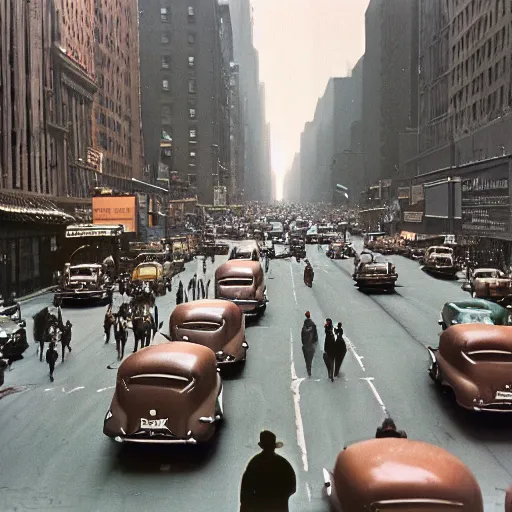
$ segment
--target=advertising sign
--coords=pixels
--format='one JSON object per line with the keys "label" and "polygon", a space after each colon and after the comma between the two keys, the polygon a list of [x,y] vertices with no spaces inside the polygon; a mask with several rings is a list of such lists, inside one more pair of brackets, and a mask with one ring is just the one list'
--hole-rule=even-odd
{"label": "advertising sign", "polygon": [[97,237],[108,237],[106,236],[114,237],[119,236],[122,232],[119,227],[113,226],[110,228],[103,226],[103,227],[96,229],[92,227],[88,229],[74,228],[72,227],[67,229],[65,234],[66,238],[74,238]]}
{"label": "advertising sign", "polygon": [[136,215],[137,215],[136,200],[135,196],[106,196],[102,197],[92,197],[93,211],[93,224],[108,225],[123,225],[125,232],[136,232],[137,228]]}
{"label": "advertising sign", "polygon": [[411,195],[410,204],[413,205],[424,200],[424,189],[423,184],[419,185],[415,185],[411,187]]}
{"label": "advertising sign", "polygon": [[508,165],[503,165],[485,171],[481,171],[476,175],[462,178],[462,228],[464,233],[492,235],[502,235],[510,233],[510,217],[509,174]]}
{"label": "advertising sign", "polygon": [[417,223],[421,223],[423,219],[423,212],[404,212],[403,216],[404,218],[404,222]]}

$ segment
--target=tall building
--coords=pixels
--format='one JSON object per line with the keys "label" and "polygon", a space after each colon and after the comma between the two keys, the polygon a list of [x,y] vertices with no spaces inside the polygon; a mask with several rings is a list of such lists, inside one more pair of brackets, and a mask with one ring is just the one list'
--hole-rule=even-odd
{"label": "tall building", "polygon": [[510,59],[512,48],[511,32],[512,6],[505,1],[472,3],[467,0],[455,4],[450,8],[444,4],[437,6],[427,3],[420,3],[420,92],[418,157],[410,162],[411,170],[419,174],[450,166],[456,166],[478,161],[512,152],[511,136],[512,132],[512,97]]}
{"label": "tall building", "polygon": [[250,0],[230,0],[230,6],[233,30],[234,50],[235,60],[239,66],[240,99],[244,126],[244,172],[243,198],[247,200],[269,200],[270,192],[270,169],[266,167],[265,132],[264,95],[260,86],[258,53],[253,44],[253,20],[252,9]]}
{"label": "tall building", "polygon": [[301,194],[300,193],[300,174],[301,170],[300,159],[300,153],[296,153],[294,156],[291,168],[287,172],[284,177],[283,184],[283,200],[289,202],[299,202]]}
{"label": "tall building", "polygon": [[224,110],[228,100],[224,82],[220,27],[220,15],[217,0],[139,0],[140,18],[140,44],[142,107],[142,118],[145,152],[145,163],[152,171],[153,179],[167,180],[170,173],[188,182],[197,189],[199,201],[204,204],[213,204],[213,186],[222,185],[229,168],[229,133],[225,133]]}
{"label": "tall building", "polygon": [[417,128],[418,108],[417,92],[418,88],[418,2],[409,0],[371,0],[366,13],[366,47],[364,64],[363,111],[363,129],[366,183],[367,186],[378,180],[396,177],[406,174],[406,169],[401,169],[401,143],[404,151],[407,142],[401,134],[408,134]]}
{"label": "tall building", "polygon": [[[140,116],[139,49],[138,26],[138,11],[137,0],[94,0],[95,21],[94,26],[94,53],[96,78],[98,86],[98,93],[95,97],[93,118],[94,124],[94,146],[103,154],[102,171],[108,174],[128,178],[142,178],[142,154]],[[85,21],[77,24],[82,25]]]}

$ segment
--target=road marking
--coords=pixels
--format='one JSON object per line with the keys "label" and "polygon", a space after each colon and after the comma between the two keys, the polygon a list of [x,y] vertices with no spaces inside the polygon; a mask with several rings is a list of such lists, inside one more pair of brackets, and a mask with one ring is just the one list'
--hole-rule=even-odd
{"label": "road marking", "polygon": [[45,390],[44,388],[44,392],[52,391],[57,388],[46,388]]}
{"label": "road marking", "polygon": [[74,388],[71,390],[66,393],[69,394],[70,394],[74,392],[79,390],[84,389],[84,386],[81,386]]}
{"label": "road marking", "polygon": [[306,492],[308,497],[308,501],[311,502],[311,490],[308,482],[307,481],[305,485],[306,489]]}
{"label": "road marking", "polygon": [[372,381],[375,379],[371,377],[369,378],[362,378],[359,380],[364,380],[367,382],[371,389],[375,397],[381,408],[386,415],[388,415],[388,413],[387,409],[380,396],[375,386]]}
{"label": "road marking", "polygon": [[290,262],[290,267],[289,265],[290,271],[292,282],[292,286],[295,302],[297,306],[298,304],[295,287],[294,277],[293,275],[291,263]]}
{"label": "road marking", "polygon": [[366,371],[365,367],[362,361],[363,358],[364,360],[364,356],[361,356],[357,353],[354,345],[346,335],[345,338],[348,343],[348,347],[349,349],[353,354],[359,364],[361,368],[364,372]]}
{"label": "road marking", "polygon": [[97,390],[97,394],[98,393],[111,389],[113,389],[116,387],[114,386],[109,386],[111,387],[102,388]]}
{"label": "road marking", "polygon": [[295,417],[297,441],[302,454],[302,459],[304,471],[308,473],[308,463],[306,443],[305,439],[303,423],[300,406],[300,393],[299,388],[301,383],[304,379],[303,378],[299,379],[296,373],[293,356],[293,338],[292,329],[290,329],[290,347],[291,369],[291,377],[292,381],[291,385],[291,389],[293,396],[295,413]]}

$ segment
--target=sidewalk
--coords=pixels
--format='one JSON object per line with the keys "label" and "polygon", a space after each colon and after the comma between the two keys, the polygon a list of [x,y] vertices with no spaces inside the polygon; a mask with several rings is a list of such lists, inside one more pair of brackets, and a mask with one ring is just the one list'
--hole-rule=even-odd
{"label": "sidewalk", "polygon": [[57,286],[52,286],[34,292],[25,296],[18,298],[15,300],[21,304],[22,304],[32,299],[45,294],[53,291],[57,289]]}

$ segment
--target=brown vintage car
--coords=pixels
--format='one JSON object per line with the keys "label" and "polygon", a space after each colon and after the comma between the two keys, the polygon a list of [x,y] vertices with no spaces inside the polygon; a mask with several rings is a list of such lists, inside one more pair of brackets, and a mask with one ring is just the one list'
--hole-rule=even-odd
{"label": "brown vintage car", "polygon": [[473,271],[471,275],[467,286],[463,285],[463,289],[467,289],[471,294],[473,298],[487,299],[493,301],[499,301],[512,295],[512,279],[499,270],[491,268],[481,268]]}
{"label": "brown vintage car", "polygon": [[219,300],[199,300],[181,304],[172,311],[169,322],[169,331],[172,341],[181,341],[186,337],[190,343],[194,343],[205,346],[214,351],[219,365],[231,365],[235,363],[245,363],[248,346],[245,336],[245,319],[241,309],[232,302]]}
{"label": "brown vintage car", "polygon": [[406,512],[447,512],[452,511],[483,512],[483,500],[479,485],[470,470],[457,458],[442,448],[422,442],[405,439],[373,439],[350,445],[339,453],[333,471],[323,470],[325,486],[333,511],[338,512],[367,511]]}
{"label": "brown vintage car", "polygon": [[163,343],[145,348],[129,356],[118,369],[115,392],[109,409],[105,417],[103,431],[105,435],[120,443],[196,444],[210,441],[216,430],[216,424],[223,418],[222,391],[222,381],[218,372],[215,355],[209,348],[199,345],[181,342],[171,343],[164,339]]}
{"label": "brown vintage car", "polygon": [[461,407],[475,411],[512,412],[512,379],[511,375],[512,359],[512,327],[504,326],[478,324],[465,324],[451,326],[441,334],[438,350],[428,346],[431,362],[428,375],[437,383],[453,390],[457,402]]}
{"label": "brown vintage car", "polygon": [[228,300],[239,306],[246,315],[257,315],[262,313],[266,310],[267,299],[266,288],[263,269],[260,263],[256,261],[234,260],[230,260],[217,268],[215,275],[215,298],[219,299]]}

